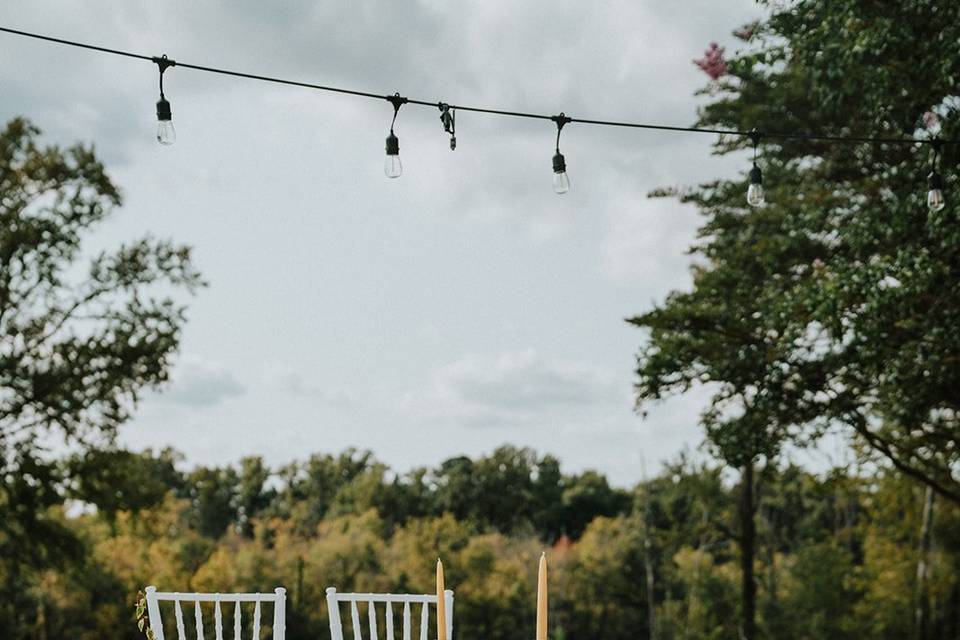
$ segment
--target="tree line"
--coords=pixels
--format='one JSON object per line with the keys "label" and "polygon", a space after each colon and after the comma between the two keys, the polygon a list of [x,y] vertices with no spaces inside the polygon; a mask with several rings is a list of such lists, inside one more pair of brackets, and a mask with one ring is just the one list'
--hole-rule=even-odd
{"label": "tree line", "polygon": [[[678,458],[655,477],[628,490],[612,487],[600,473],[563,474],[553,457],[505,445],[479,458],[454,457],[433,468],[396,474],[366,451],[320,454],[273,470],[255,456],[221,467],[200,466],[184,471],[175,452],[115,453],[97,462],[103,481],[77,487],[47,515],[75,537],[78,549],[10,574],[10,558],[4,560],[2,635],[13,638],[137,638],[132,605],[135,593],[150,583],[171,591],[269,591],[280,584],[288,589],[288,638],[323,638],[329,633],[324,590],[331,585],[342,591],[431,592],[435,557],[443,557],[450,589],[456,592],[455,636],[525,640],[533,634],[537,557],[546,548],[551,565],[551,634],[553,638],[581,637],[732,638],[739,634],[741,558],[737,507],[742,486],[726,476],[723,467]],[[764,468],[756,479],[757,521],[756,531],[757,627],[764,637],[826,639],[911,637],[917,606],[926,612],[925,638],[949,638],[960,632],[960,513],[953,504],[935,502],[927,514],[921,486],[893,470],[869,474],[851,467],[816,474],[790,465]],[[77,510],[77,503],[96,497],[105,486],[116,501],[96,510]],[[91,463],[77,457],[68,464]]]}

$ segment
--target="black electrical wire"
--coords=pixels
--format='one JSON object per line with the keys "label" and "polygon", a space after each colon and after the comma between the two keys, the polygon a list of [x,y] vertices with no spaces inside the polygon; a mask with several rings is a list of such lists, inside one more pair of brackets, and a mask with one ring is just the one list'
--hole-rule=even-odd
{"label": "black electrical wire", "polygon": [[[287,79],[176,61],[176,67],[217,74],[324,91],[390,101],[395,101],[400,94],[386,95],[364,91]],[[763,137],[788,140],[795,139],[849,143],[905,144],[957,144],[958,140],[874,137],[763,131]],[[753,130],[749,131],[696,127],[687,127],[569,117],[565,117],[567,122],[605,126],[665,131],[702,133],[748,137],[755,135]],[[156,63],[158,58],[137,53],[78,42],[0,26],[0,32],[12,34],[49,42]],[[464,105],[411,98],[403,98],[405,103],[435,108],[441,104],[456,110],[513,117],[556,121],[557,116],[534,113]]]}

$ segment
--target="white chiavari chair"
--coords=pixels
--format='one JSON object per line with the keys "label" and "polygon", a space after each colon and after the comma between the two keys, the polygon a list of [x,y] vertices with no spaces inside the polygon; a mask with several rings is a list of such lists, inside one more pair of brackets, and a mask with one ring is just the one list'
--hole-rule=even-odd
{"label": "white chiavari chair", "polygon": [[213,602],[213,621],[216,640],[224,640],[223,620],[224,616],[222,609],[233,603],[233,640],[241,640],[242,615],[241,603],[253,603],[251,640],[260,640],[262,605],[266,603],[273,605],[273,618],[272,633],[273,640],[285,640],[285,589],[281,587],[276,588],[273,593],[196,593],[162,592],[157,591],[155,586],[148,586],[145,591],[149,621],[156,640],[165,640],[163,624],[159,602],[173,601],[174,615],[178,640],[187,640],[185,616],[180,602],[192,603],[193,620],[191,637],[200,640],[204,638],[204,627],[201,603]]}
{"label": "white chiavari chair", "polygon": [[[429,607],[437,605],[437,596],[429,594],[383,594],[361,593],[339,593],[335,588],[331,587],[326,590],[330,624],[331,640],[344,640],[341,619],[341,603],[349,603],[350,618],[353,636],[353,640],[381,640],[378,625],[377,605],[381,603],[384,614],[385,635],[382,640],[396,640],[394,621],[397,608],[401,617],[402,640],[413,640],[413,616],[419,613],[419,640],[428,640],[436,637],[436,633],[430,633],[429,614]],[[446,618],[445,623],[448,640],[453,638],[453,617],[454,595],[452,590],[445,590]],[[364,638],[359,604],[366,604],[368,636]],[[414,611],[419,604],[419,612]]]}

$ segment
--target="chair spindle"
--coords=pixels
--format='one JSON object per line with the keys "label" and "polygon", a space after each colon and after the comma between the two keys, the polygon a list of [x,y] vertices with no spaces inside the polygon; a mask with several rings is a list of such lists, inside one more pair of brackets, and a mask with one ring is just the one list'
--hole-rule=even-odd
{"label": "chair spindle", "polygon": [[354,640],[362,640],[362,636],[360,626],[359,617],[359,613],[356,601],[351,601],[351,619],[353,628]]}
{"label": "chair spindle", "polygon": [[201,607],[199,601],[195,601],[194,613],[195,617],[195,624],[197,636],[197,640],[202,640],[204,637],[202,617]]}
{"label": "chair spindle", "polygon": [[[175,618],[178,636],[178,640],[186,640],[186,635],[184,625],[183,616],[179,599],[174,600],[175,608]],[[177,594],[178,598],[179,594]]]}
{"label": "chair spindle", "polygon": [[429,616],[429,606],[425,601],[421,606],[420,638],[420,640],[428,640]]}
{"label": "chair spindle", "polygon": [[385,630],[386,636],[385,640],[394,640],[394,625],[392,607],[392,603],[387,600],[385,611]]}
{"label": "chair spindle", "polygon": [[261,603],[259,593],[254,608],[253,619],[252,640],[260,640]]}
{"label": "chair spindle", "polygon": [[222,614],[221,610],[219,593],[215,602],[214,620],[215,624],[215,636],[216,640],[223,640]]}
{"label": "chair spindle", "polygon": [[379,640],[378,636],[375,605],[373,601],[368,601],[368,611],[369,633],[370,640]]}

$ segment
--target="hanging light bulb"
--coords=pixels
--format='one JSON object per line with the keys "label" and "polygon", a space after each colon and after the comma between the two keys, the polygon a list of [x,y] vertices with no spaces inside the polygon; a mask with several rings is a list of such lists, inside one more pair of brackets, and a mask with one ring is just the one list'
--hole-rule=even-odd
{"label": "hanging light bulb", "polygon": [[158,122],[157,131],[157,140],[164,145],[172,145],[176,140],[176,132],[172,120],[172,116],[170,104],[165,98],[161,98],[156,104]]}
{"label": "hanging light bulb", "polygon": [[158,122],[156,135],[158,142],[164,145],[172,145],[176,140],[176,132],[172,120],[172,113],[170,103],[165,97],[163,87],[163,75],[166,69],[171,66],[175,66],[176,62],[164,55],[161,57],[152,59],[158,65],[159,74],[160,99],[156,105],[156,113]]}
{"label": "hanging light bulb", "polygon": [[754,164],[750,172],[750,183],[747,192],[747,201],[750,206],[759,207],[765,204],[765,196],[762,181],[762,172],[758,166]]}
{"label": "hanging light bulb", "polygon": [[942,180],[940,174],[934,170],[928,176],[927,206],[931,212],[936,212],[942,210],[946,205],[942,190]]}
{"label": "hanging light bulb", "polygon": [[753,207],[759,207],[765,205],[765,196],[762,177],[762,172],[756,162],[757,150],[757,146],[762,134],[754,128],[750,133],[754,148],[753,165],[749,175],[749,184],[747,192],[747,203]]}
{"label": "hanging light bulb", "polygon": [[390,135],[386,138],[386,156],[384,166],[384,173],[389,178],[399,178],[402,174],[402,164],[399,155],[399,141],[396,135],[391,131]]}
{"label": "hanging light bulb", "polygon": [[568,192],[570,188],[570,183],[569,178],[566,172],[566,164],[564,155],[559,151],[559,141],[561,132],[564,125],[572,120],[562,113],[551,118],[557,126],[556,151],[552,161],[553,169],[553,189],[556,194],[564,194]]}
{"label": "hanging light bulb", "polygon": [[407,98],[400,96],[398,92],[393,95],[384,98],[391,103],[394,109],[394,113],[391,123],[389,135],[386,139],[386,156],[384,164],[384,172],[387,177],[393,179],[400,177],[402,174],[402,165],[399,155],[399,140],[394,131],[394,126],[400,107],[407,102]]}
{"label": "hanging light bulb", "polygon": [[565,157],[559,152],[553,156],[553,188],[555,193],[559,194],[563,194],[568,192],[570,188],[569,178],[566,171]]}
{"label": "hanging light bulb", "polygon": [[933,151],[931,166],[931,170],[927,177],[928,181],[927,203],[928,209],[932,212],[936,212],[942,210],[946,205],[942,189],[942,179],[937,170],[937,160],[941,143],[939,139],[935,138],[931,143]]}

